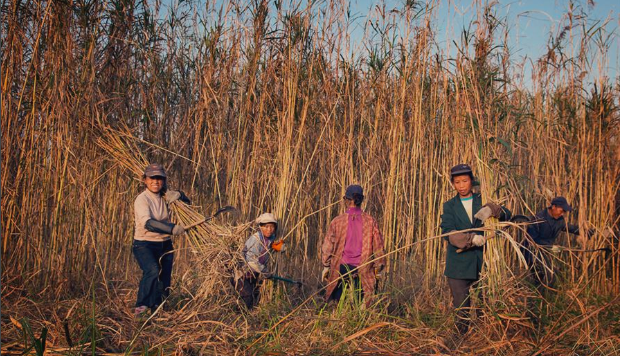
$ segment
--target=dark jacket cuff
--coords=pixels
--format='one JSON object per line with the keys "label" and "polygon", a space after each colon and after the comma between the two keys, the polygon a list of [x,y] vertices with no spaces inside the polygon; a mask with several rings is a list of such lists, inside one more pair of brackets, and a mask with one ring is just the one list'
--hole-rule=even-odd
{"label": "dark jacket cuff", "polygon": [[145,226],[146,230],[157,233],[172,234],[172,231],[175,225],[176,224],[168,223],[164,222],[153,219],[149,219],[145,224]]}

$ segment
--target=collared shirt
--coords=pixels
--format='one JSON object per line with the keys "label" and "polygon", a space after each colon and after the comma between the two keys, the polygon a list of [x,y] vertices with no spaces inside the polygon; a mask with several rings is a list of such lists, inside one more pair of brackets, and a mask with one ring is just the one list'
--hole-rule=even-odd
{"label": "collared shirt", "polygon": [[548,208],[537,213],[534,219],[534,224],[528,226],[527,231],[528,233],[537,244],[542,245],[553,245],[558,235],[561,231],[566,231],[573,234],[579,234],[579,226],[568,224],[567,223],[562,215],[557,219],[553,218],[548,212]]}
{"label": "collared shirt", "polygon": [[363,222],[361,218],[362,209],[358,207],[352,207],[347,209],[346,214],[348,214],[348,221],[346,237],[341,264],[346,264],[354,266],[359,266],[361,258],[363,237]]}
{"label": "collared shirt", "polygon": [[135,225],[134,240],[159,242],[169,240],[170,236],[163,233],[148,231],[145,226],[148,220],[152,219],[164,222],[169,222],[169,211],[166,203],[161,194],[152,192],[147,189],[145,189],[136,199],[134,203]]}
{"label": "collared shirt", "polygon": [[[375,269],[381,269],[385,264],[386,259],[383,248],[384,242],[383,238],[376,220],[366,213],[361,211],[360,218],[362,222],[362,245],[359,268],[359,274],[362,287],[367,305],[371,302],[374,292],[376,284]],[[321,248],[321,260],[323,267],[329,267],[328,280],[328,286],[326,287],[325,296],[327,301],[338,284],[334,281],[340,277],[339,270],[342,260],[347,234],[349,214],[343,213],[333,219],[325,236]]]}

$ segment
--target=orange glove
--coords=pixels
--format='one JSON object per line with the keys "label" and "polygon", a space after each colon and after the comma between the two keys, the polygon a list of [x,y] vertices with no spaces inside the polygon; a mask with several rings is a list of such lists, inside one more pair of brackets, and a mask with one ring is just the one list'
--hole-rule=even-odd
{"label": "orange glove", "polygon": [[272,243],[271,248],[275,251],[279,252],[283,252],[285,249],[284,241],[283,240],[279,240]]}

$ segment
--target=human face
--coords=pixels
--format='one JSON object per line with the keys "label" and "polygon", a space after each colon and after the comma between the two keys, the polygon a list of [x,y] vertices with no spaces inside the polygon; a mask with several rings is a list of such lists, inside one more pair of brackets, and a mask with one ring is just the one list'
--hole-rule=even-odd
{"label": "human face", "polygon": [[565,211],[563,208],[555,205],[552,205],[550,209],[549,207],[549,214],[555,219],[559,219],[560,217],[564,215]]}
{"label": "human face", "polygon": [[460,175],[452,178],[452,182],[454,187],[457,191],[460,197],[466,198],[472,196],[472,181],[470,175]]}
{"label": "human face", "polygon": [[163,188],[166,179],[160,176],[154,176],[152,177],[145,177],[144,181],[146,186],[149,191],[156,194],[160,192]]}
{"label": "human face", "polygon": [[269,223],[261,225],[260,224],[260,229],[262,234],[265,238],[269,238],[272,236],[276,229],[276,225],[273,223]]}

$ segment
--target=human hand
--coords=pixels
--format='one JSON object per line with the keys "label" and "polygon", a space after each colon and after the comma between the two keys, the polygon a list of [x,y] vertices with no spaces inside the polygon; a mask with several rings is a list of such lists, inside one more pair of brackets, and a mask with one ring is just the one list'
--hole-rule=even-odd
{"label": "human hand", "polygon": [[248,267],[255,273],[262,273],[262,269],[260,265],[256,262],[248,262]]}
{"label": "human hand", "polygon": [[484,245],[486,242],[486,238],[482,235],[474,235],[474,237],[472,239],[472,244],[479,247]]}
{"label": "human hand", "polygon": [[484,206],[474,215],[474,219],[475,218],[483,222],[484,222],[493,215],[492,209],[490,207],[486,206]]}
{"label": "human hand", "polygon": [[185,228],[182,225],[178,224],[174,226],[172,230],[172,235],[177,236],[182,234],[185,232]]}
{"label": "human hand", "polygon": [[285,252],[287,248],[287,247],[283,240],[280,240],[276,241],[271,244],[271,248],[275,251],[280,252]]}
{"label": "human hand", "polygon": [[170,204],[179,199],[180,199],[181,195],[182,194],[178,191],[174,190],[170,190],[165,193],[164,198],[168,204]]}
{"label": "human hand", "polygon": [[384,266],[382,265],[375,268],[375,275],[376,279],[382,279],[384,275],[383,270],[384,272]]}
{"label": "human hand", "polygon": [[329,273],[330,268],[328,267],[324,267],[321,274],[321,280],[323,281],[327,281]]}

